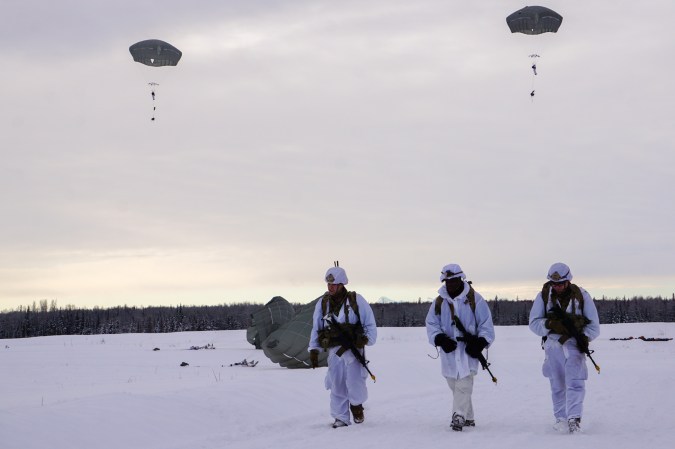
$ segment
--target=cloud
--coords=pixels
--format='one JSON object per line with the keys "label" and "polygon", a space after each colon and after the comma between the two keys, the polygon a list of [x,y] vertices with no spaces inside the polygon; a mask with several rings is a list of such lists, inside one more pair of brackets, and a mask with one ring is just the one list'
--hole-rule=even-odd
{"label": "cloud", "polygon": [[[180,288],[211,298],[240,297],[247,287],[264,301],[279,287],[301,288],[307,298],[326,265],[339,257],[374,297],[424,296],[435,287],[436,268],[452,261],[461,263],[499,294],[512,295],[560,258],[591,278],[637,276],[663,286],[671,275],[675,214],[669,181],[675,173],[671,125],[674,65],[665,57],[674,47],[668,13],[674,6],[663,0],[653,6],[663,13],[646,20],[639,5],[622,2],[556,2],[566,19],[559,34],[533,37],[510,35],[503,18],[523,5],[510,1],[464,5],[435,1],[313,2],[162,2],[73,2],[12,2],[8,14],[16,19],[0,32],[0,41],[6,49],[0,80],[3,167],[0,173],[0,200],[5,212],[0,232],[6,279],[31,279],[0,298],[9,301],[80,290],[80,271],[104,282],[110,270],[121,273],[112,284],[101,284],[113,301],[162,296]],[[146,38],[161,38],[174,44],[185,53],[178,67],[155,70],[132,61],[127,46]],[[114,284],[129,273],[125,265],[147,273],[148,283],[116,289]],[[542,46],[539,75],[533,80],[528,56],[535,45]],[[148,81],[159,82],[153,104]],[[236,273],[235,282],[216,273]],[[617,291],[603,280],[600,290]],[[129,254],[124,262],[110,254]],[[537,95],[528,97],[534,81]]]}

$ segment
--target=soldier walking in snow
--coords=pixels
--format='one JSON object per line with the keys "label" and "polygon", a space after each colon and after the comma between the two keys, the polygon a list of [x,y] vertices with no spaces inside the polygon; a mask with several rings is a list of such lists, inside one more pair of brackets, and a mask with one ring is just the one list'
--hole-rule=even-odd
{"label": "soldier walking in snow", "polygon": [[325,388],[330,391],[330,412],[334,419],[333,428],[345,427],[351,424],[350,410],[355,424],[364,422],[364,403],[368,397],[366,378],[369,373],[365,356],[365,345],[371,346],[376,342],[377,328],[373,312],[367,301],[359,294],[347,291],[345,287],[348,281],[345,269],[337,266],[330,268],[325,275],[328,290],[317,303],[314,311],[309,346],[310,357],[312,368],[318,367],[319,350],[328,351],[328,370],[325,380]]}
{"label": "soldier walking in snow", "polygon": [[[485,348],[493,343],[495,336],[491,314],[487,303],[482,296],[473,289],[459,265],[449,264],[442,268],[440,281],[445,283],[438,290],[439,296],[431,305],[426,318],[426,329],[430,344],[441,348],[441,372],[452,392],[453,397],[451,426],[454,431],[461,431],[465,427],[475,426],[472,397],[474,378],[477,372],[479,363],[477,359]],[[458,328],[457,319],[467,332],[463,333]]]}
{"label": "soldier walking in snow", "polygon": [[588,376],[585,353],[589,355],[588,342],[598,337],[600,332],[598,314],[592,298],[586,290],[571,283],[572,275],[569,267],[563,263],[555,263],[549,269],[547,279],[542,290],[537,296],[530,311],[529,328],[537,335],[543,337],[543,347],[545,351],[545,358],[542,371],[544,376],[549,377],[556,430],[573,433],[579,432],[585,393],[585,381]]}

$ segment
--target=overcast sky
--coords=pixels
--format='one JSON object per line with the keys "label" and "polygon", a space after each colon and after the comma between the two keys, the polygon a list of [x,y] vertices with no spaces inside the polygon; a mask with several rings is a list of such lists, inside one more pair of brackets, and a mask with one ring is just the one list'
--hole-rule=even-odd
{"label": "overcast sky", "polygon": [[[542,3],[565,17],[558,33],[533,36],[510,33],[504,17],[526,5],[519,1],[378,0],[96,1],[2,0],[0,91],[0,311],[45,299],[78,306],[210,304],[240,301],[265,302],[277,294],[293,302],[307,302],[325,292],[324,273],[338,259],[350,277],[349,287],[372,301],[434,298],[442,265],[459,262],[479,293],[488,298],[534,298],[551,264],[561,260],[571,266],[575,281],[594,296],[671,295],[675,292],[675,86],[675,1],[655,0],[646,5],[632,0],[561,0]],[[133,61],[127,47],[144,39],[163,39],[184,52],[178,67],[151,68]],[[148,82],[157,82],[155,122]],[[530,69],[532,52],[540,55],[536,78]]]}

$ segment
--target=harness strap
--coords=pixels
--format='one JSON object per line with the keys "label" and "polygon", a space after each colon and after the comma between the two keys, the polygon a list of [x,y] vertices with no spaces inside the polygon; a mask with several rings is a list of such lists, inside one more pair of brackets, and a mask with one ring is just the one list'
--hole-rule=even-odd
{"label": "harness strap", "polygon": [[[353,310],[357,317],[357,322],[361,322],[357,299],[357,295],[355,291],[349,292],[348,290],[347,295],[348,300],[344,302],[342,306],[344,311],[345,319],[345,323],[349,323],[349,316],[348,316],[350,308]],[[330,300],[330,296],[327,292],[322,299],[322,316],[326,315],[328,311],[328,305]]]}

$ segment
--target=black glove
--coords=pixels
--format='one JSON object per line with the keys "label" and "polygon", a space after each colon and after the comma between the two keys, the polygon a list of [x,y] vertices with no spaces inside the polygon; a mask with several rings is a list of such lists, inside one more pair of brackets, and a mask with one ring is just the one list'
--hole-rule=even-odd
{"label": "black glove", "polygon": [[364,348],[367,344],[369,342],[368,337],[363,334],[359,334],[355,339],[354,343],[356,347],[360,349]]}
{"label": "black glove", "polygon": [[465,352],[470,356],[474,358],[478,358],[484,348],[488,346],[488,342],[482,336],[477,338],[473,338],[466,341]]}
{"label": "black glove", "polygon": [[319,352],[317,349],[313,349],[309,351],[311,367],[314,368],[312,369],[319,367],[319,359],[318,361],[319,356]]}
{"label": "black glove", "polygon": [[440,346],[445,353],[449,353],[454,351],[457,346],[457,342],[449,337],[447,334],[442,333],[435,336],[434,342],[436,346]]}
{"label": "black glove", "polygon": [[551,330],[551,332],[561,335],[567,336],[569,333],[565,326],[563,324],[561,320],[557,319],[547,319],[545,322],[545,327]]}

